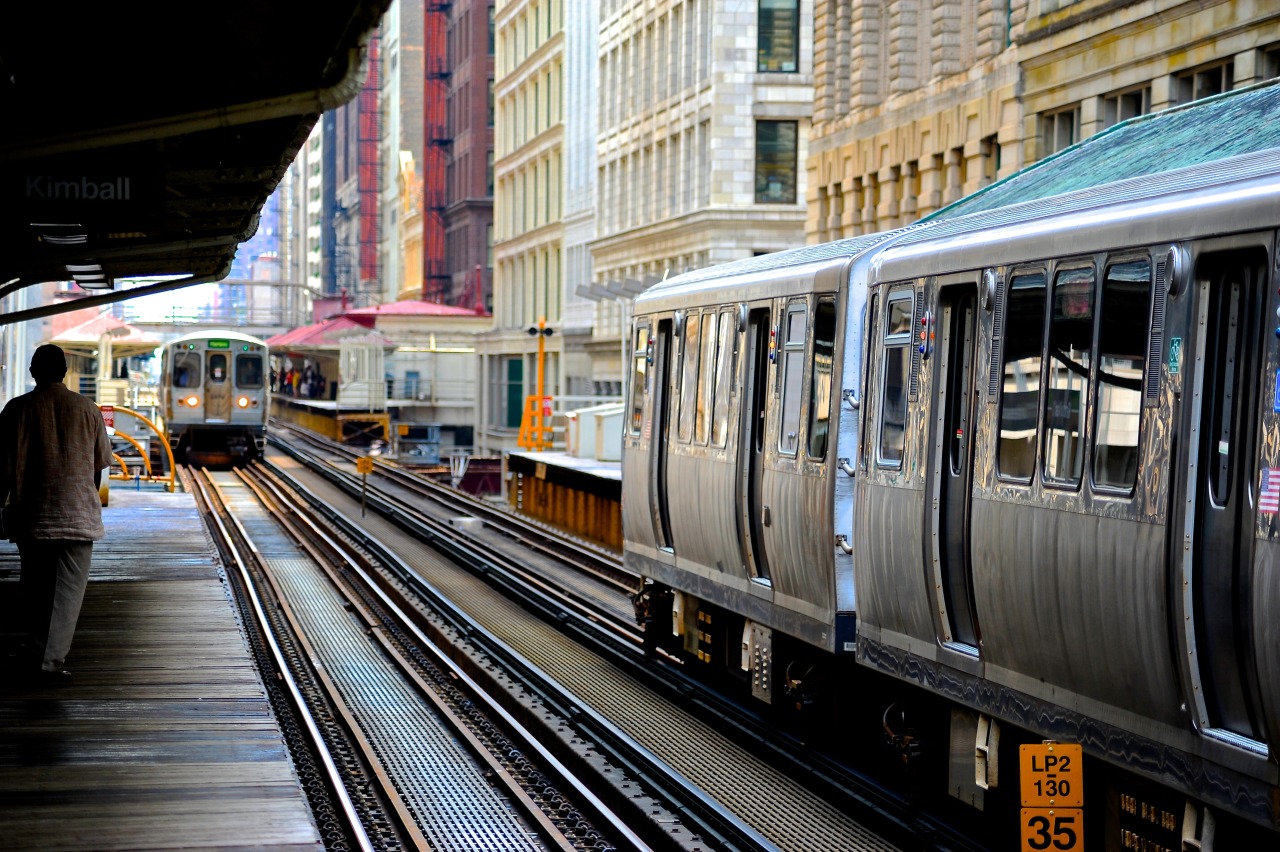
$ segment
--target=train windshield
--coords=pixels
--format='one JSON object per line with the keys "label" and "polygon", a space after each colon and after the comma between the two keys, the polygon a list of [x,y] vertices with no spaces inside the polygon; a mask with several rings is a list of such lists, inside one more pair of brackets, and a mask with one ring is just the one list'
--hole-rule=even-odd
{"label": "train windshield", "polygon": [[261,355],[239,355],[236,359],[236,382],[239,387],[244,389],[259,388],[263,387],[263,374],[262,359]]}
{"label": "train windshield", "polygon": [[172,386],[176,388],[195,388],[201,385],[202,357],[200,353],[191,351],[180,350],[175,353],[172,380]]}
{"label": "train windshield", "polygon": [[210,353],[208,360],[208,377],[210,382],[220,384],[226,382],[228,375],[228,359],[226,354],[218,353]]}

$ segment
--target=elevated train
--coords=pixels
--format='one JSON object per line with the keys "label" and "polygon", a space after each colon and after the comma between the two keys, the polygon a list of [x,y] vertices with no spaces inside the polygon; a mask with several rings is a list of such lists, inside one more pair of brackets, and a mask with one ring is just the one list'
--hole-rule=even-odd
{"label": "elevated train", "polygon": [[[901,230],[812,246],[672,277],[635,300],[623,458],[624,559],[648,579],[636,608],[653,646],[684,658],[688,667],[788,712],[821,710],[860,743],[879,730],[923,790],[964,809],[1002,815],[1017,838],[1019,746],[1048,740],[1082,744],[1085,761],[1084,835],[1034,834],[1030,848],[1246,849],[1280,845],[1280,195],[1280,141],[1272,147],[1170,171],[934,219]],[[1280,107],[1280,88],[1251,96],[1265,115]],[[1103,155],[1126,137],[1090,140]],[[1130,133],[1176,132],[1152,120]]]}
{"label": "elevated train", "polygon": [[217,466],[241,464],[261,455],[265,446],[267,421],[270,409],[269,356],[265,341],[230,329],[192,333],[168,342],[162,349],[160,399],[162,414],[175,457],[190,463]]}

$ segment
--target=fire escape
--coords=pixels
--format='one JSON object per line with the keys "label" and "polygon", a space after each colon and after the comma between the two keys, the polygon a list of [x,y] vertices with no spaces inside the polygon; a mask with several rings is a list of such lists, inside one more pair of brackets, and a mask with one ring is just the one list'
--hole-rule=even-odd
{"label": "fire escape", "polygon": [[446,264],[446,244],[447,168],[451,141],[448,120],[448,90],[451,71],[448,53],[449,0],[426,0],[424,7],[424,144],[422,174],[423,204],[423,300],[444,304],[448,299],[450,279]]}
{"label": "fire escape", "polygon": [[358,96],[358,129],[357,148],[359,232],[359,286],[361,291],[379,301],[381,296],[380,255],[380,223],[379,208],[381,180],[380,152],[382,137],[382,122],[379,100],[381,81],[380,33],[375,31],[368,48],[368,76]]}

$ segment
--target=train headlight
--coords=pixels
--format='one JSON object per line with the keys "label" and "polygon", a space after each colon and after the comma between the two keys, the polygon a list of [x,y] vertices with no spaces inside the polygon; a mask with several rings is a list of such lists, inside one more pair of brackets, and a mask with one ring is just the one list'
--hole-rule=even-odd
{"label": "train headlight", "polygon": [[186,405],[193,408],[198,406],[200,401],[198,397],[194,395],[191,395],[182,400]]}
{"label": "train headlight", "polygon": [[243,409],[249,407],[250,403],[250,399],[246,396],[242,396],[237,399],[237,406]]}

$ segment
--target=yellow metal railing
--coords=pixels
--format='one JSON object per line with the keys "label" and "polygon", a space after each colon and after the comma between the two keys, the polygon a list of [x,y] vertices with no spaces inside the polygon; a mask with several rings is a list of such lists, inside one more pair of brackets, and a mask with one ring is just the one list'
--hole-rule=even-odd
{"label": "yellow metal railing", "polygon": [[[123,413],[135,417],[152,430],[157,436],[168,460],[168,475],[158,476],[153,473],[147,453],[143,451],[140,443],[128,435],[118,431],[114,434],[129,442],[139,449],[147,472],[146,481],[166,483],[168,492],[174,492],[176,485],[176,466],[167,435],[150,419],[138,412],[123,406],[98,405],[100,409],[109,407],[115,413]],[[120,475],[112,474],[110,478],[120,480],[132,480],[136,477],[129,476],[127,467],[117,454],[116,458],[124,472]]]}

